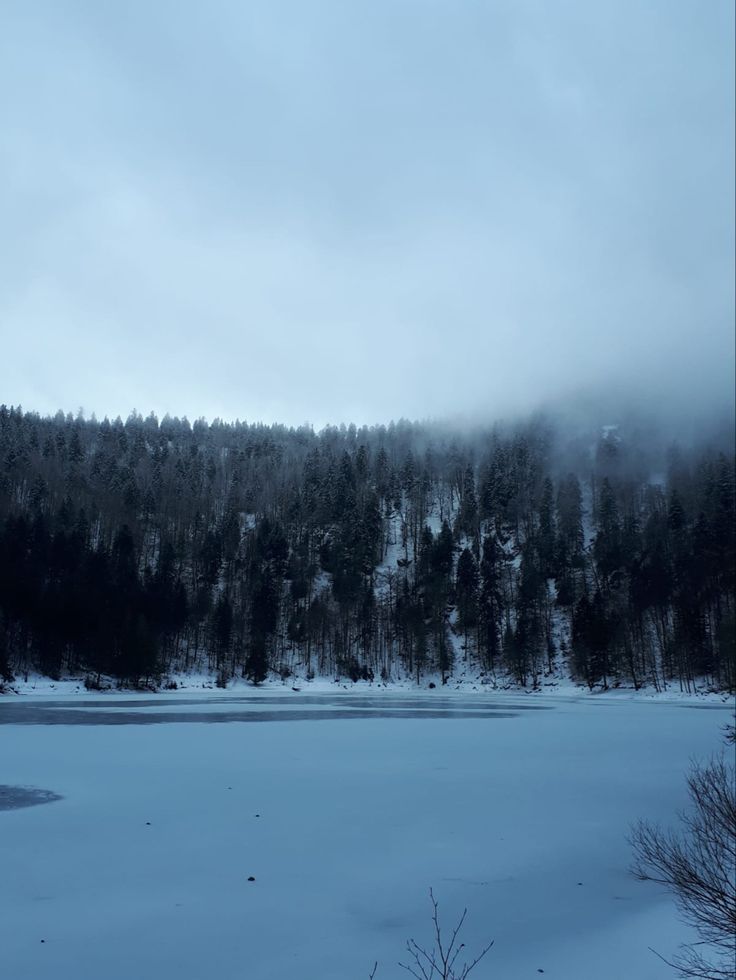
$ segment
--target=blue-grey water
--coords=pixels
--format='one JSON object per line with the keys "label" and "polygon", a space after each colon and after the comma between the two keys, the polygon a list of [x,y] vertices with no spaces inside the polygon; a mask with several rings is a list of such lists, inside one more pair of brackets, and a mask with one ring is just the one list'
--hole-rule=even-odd
{"label": "blue-grey water", "polygon": [[446,698],[440,696],[376,696],[313,694],[296,694],[292,697],[235,695],[216,698],[194,697],[149,696],[138,699],[93,698],[70,701],[55,700],[33,701],[0,701],[0,725],[146,725],[172,723],[217,723],[391,718],[395,719],[470,718],[494,720],[515,717],[522,711],[550,710],[551,705],[524,702],[520,699]]}

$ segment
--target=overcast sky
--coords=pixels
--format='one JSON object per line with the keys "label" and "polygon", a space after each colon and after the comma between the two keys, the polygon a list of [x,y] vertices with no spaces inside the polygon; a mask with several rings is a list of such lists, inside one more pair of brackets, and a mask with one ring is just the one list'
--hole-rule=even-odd
{"label": "overcast sky", "polygon": [[43,412],[149,413],[313,423],[509,413],[579,389],[648,390],[686,405],[732,398],[734,357],[734,0],[242,0],[47,0],[4,0],[0,13],[0,401]]}

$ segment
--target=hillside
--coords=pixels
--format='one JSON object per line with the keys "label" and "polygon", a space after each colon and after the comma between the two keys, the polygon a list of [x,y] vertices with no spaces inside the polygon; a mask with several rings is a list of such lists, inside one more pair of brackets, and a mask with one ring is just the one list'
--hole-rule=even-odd
{"label": "hillside", "polygon": [[449,677],[459,670],[490,683],[537,687],[548,675],[570,677],[589,686],[632,685],[734,688],[734,459],[705,443],[684,451],[645,439],[634,430],[614,425],[572,437],[542,419],[460,433],[444,426],[401,422],[387,426],[313,429],[134,416],[123,422],[58,415],[50,419],[5,406],[0,409],[0,670],[6,681],[19,672],[85,673],[91,685],[104,675],[128,684],[161,683],[171,671],[210,672],[222,683],[237,675],[259,683],[271,674],[397,680]]}

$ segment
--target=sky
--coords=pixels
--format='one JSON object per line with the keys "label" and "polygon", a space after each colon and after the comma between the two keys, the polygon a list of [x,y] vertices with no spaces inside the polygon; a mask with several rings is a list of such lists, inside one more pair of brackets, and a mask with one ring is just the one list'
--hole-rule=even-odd
{"label": "sky", "polygon": [[603,392],[695,409],[732,405],[734,378],[734,5],[732,0],[455,0],[125,0],[4,0],[0,16],[0,401],[45,413],[59,410],[125,417],[131,412],[300,424],[373,423],[403,418],[499,417],[583,393],[590,399]]}

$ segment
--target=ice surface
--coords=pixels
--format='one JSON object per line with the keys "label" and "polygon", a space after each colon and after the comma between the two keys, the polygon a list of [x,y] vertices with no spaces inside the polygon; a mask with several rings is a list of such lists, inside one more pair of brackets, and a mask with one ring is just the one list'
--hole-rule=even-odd
{"label": "ice surface", "polygon": [[[396,966],[408,937],[430,940],[428,888],[432,886],[448,926],[468,906],[464,937],[470,951],[492,938],[495,944],[474,978],[554,977],[567,979],[671,978],[671,971],[648,950],[650,945],[667,957],[688,937],[665,891],[629,877],[628,827],[639,816],[668,821],[687,800],[683,775],[691,757],[711,754],[733,709],[717,702],[659,702],[630,699],[544,697],[545,710],[523,710],[540,699],[501,695],[446,699],[448,717],[425,717],[427,696],[372,694],[362,706],[340,692],[319,696],[271,693],[227,702],[212,692],[218,710],[268,711],[277,719],[257,724],[202,723],[205,706],[190,695],[175,698],[177,716],[191,712],[192,722],[137,724],[161,713],[160,699],[79,699],[85,724],[42,724],[43,710],[62,711],[47,699],[18,698],[13,706],[36,712],[36,723],[10,725],[11,712],[0,710],[0,779],[4,784],[46,787],[64,798],[52,805],[0,812],[0,917],[3,939],[2,976],[19,980],[166,980],[242,980],[348,980],[367,977],[374,960],[379,960],[378,980],[407,975]],[[125,707],[123,724],[93,724],[96,703],[106,713]]]}

